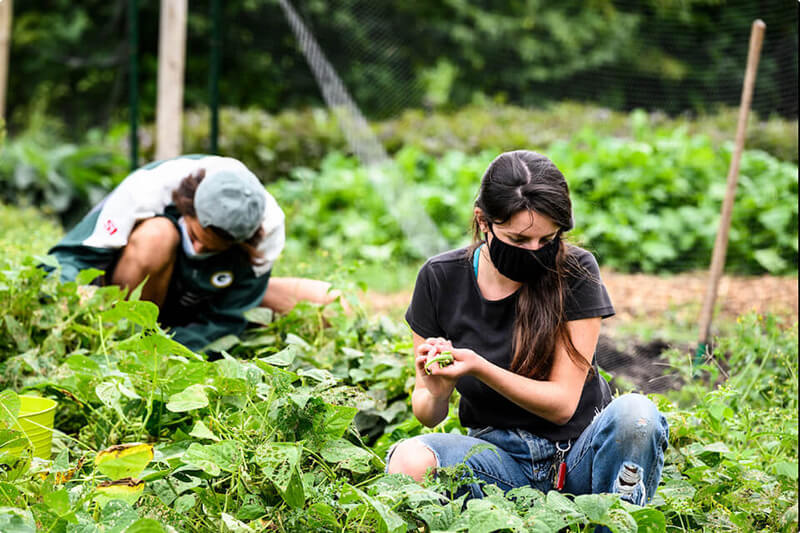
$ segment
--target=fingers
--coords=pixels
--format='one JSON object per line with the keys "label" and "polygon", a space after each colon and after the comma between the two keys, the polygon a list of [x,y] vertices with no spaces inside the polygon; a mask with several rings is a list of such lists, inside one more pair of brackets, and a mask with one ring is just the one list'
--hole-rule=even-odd
{"label": "fingers", "polygon": [[453,349],[451,341],[448,340],[441,337],[430,337],[418,346],[417,354],[427,354],[428,356],[432,356],[439,352]]}

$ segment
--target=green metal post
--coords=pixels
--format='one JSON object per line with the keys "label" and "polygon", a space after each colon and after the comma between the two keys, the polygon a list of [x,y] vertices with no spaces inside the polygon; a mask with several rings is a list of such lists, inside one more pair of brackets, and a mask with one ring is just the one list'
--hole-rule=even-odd
{"label": "green metal post", "polygon": [[212,154],[217,154],[218,148],[218,132],[219,76],[221,44],[221,25],[220,0],[210,0],[210,13],[212,26],[211,45],[210,63],[209,68],[209,96],[210,118],[210,139],[209,152]]}
{"label": "green metal post", "polygon": [[129,0],[128,5],[129,33],[129,112],[130,130],[129,134],[130,154],[130,162],[131,170],[135,170],[138,166],[138,0]]}

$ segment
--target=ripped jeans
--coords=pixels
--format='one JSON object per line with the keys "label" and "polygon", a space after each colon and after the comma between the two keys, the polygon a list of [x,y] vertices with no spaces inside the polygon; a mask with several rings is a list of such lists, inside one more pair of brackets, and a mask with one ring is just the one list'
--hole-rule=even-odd
{"label": "ripped jeans", "polygon": [[[643,505],[652,499],[660,480],[668,438],[668,426],[665,418],[648,398],[639,394],[626,394],[612,401],[592,422],[572,444],[566,455],[567,474],[563,491],[574,495],[596,493],[620,493],[622,498],[631,503]],[[468,436],[453,434],[433,433],[414,437],[433,452],[438,466],[449,466],[461,463],[475,444],[493,444],[497,450],[486,449],[471,456],[466,462],[476,478],[499,487],[505,491],[526,485],[545,492],[553,488],[553,465],[556,460],[556,443],[520,429],[497,429],[489,427],[470,431]],[[461,487],[473,497],[479,498],[484,495],[478,482]],[[394,449],[387,454],[387,466]],[[563,450],[566,443],[560,443]]]}

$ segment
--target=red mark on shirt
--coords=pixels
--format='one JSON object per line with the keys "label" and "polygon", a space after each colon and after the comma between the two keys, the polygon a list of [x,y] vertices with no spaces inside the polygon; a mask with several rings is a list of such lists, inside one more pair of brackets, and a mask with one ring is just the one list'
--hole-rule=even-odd
{"label": "red mark on shirt", "polygon": [[113,223],[111,219],[109,219],[105,221],[104,227],[108,234],[111,235],[115,234],[118,230],[114,223]]}

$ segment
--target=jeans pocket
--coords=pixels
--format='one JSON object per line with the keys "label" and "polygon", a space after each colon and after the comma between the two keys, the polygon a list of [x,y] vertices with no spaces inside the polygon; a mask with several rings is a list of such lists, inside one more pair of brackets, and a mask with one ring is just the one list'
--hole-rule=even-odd
{"label": "jeans pocket", "polygon": [[542,437],[536,436],[525,430],[517,429],[517,432],[526,443],[529,449],[531,465],[531,486],[545,492],[551,488],[552,484],[553,464],[556,454],[556,446],[554,442]]}

